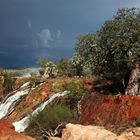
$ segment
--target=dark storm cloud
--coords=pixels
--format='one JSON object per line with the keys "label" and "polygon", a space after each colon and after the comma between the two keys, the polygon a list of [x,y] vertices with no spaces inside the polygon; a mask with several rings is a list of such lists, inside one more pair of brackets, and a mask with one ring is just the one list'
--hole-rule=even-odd
{"label": "dark storm cloud", "polygon": [[102,25],[104,21],[111,18],[118,8],[125,7],[134,7],[132,6],[140,7],[140,3],[139,0],[124,0],[122,1],[114,0],[56,0],[0,0],[0,66],[34,66],[37,59],[44,57],[49,57],[55,59],[62,57],[70,57],[72,54],[77,35],[90,32],[95,32]]}

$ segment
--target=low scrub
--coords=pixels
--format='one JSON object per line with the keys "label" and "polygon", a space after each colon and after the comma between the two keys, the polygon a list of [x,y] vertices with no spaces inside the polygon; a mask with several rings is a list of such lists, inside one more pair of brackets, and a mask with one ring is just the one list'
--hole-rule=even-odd
{"label": "low scrub", "polygon": [[[39,113],[39,115],[35,117],[31,117],[32,122],[28,129],[26,130],[27,134],[33,136],[31,137],[36,137],[38,139],[46,139],[50,136],[56,135],[60,135],[61,133],[61,128],[59,128],[65,126],[63,125],[69,122],[73,122],[74,120],[73,110],[72,112],[67,106],[63,105],[55,105],[53,106],[51,108],[51,106]],[[57,134],[56,132],[57,130]]]}
{"label": "low scrub", "polygon": [[15,80],[16,80],[10,73],[4,72],[4,93],[5,95],[14,90],[15,84]]}

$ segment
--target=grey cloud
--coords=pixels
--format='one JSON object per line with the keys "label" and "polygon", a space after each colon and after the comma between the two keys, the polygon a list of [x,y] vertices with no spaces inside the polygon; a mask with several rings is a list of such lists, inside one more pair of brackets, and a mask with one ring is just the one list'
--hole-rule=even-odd
{"label": "grey cloud", "polygon": [[73,53],[74,49],[74,45],[76,41],[76,37],[80,34],[88,33],[89,32],[93,33],[97,31],[104,22],[106,20],[110,19],[116,12],[118,8],[127,7],[140,7],[140,0],[125,0],[121,1],[115,0],[82,0],[36,0],[0,0],[0,62],[0,66],[34,66],[37,59],[43,57],[49,57],[55,59],[62,57],[70,57]]}
{"label": "grey cloud", "polygon": [[49,44],[52,40],[53,42],[52,34],[51,36],[51,31],[48,29],[44,29],[39,33],[38,33],[37,37],[38,35],[38,41],[39,45],[43,47],[48,47],[46,48],[50,47],[50,44]]}
{"label": "grey cloud", "polygon": [[0,51],[0,55],[8,55],[12,54],[12,52]]}
{"label": "grey cloud", "polygon": [[29,29],[32,30],[32,23],[30,19],[29,19],[27,23]]}
{"label": "grey cloud", "polygon": [[131,7],[135,7],[140,8],[140,1],[136,1],[138,2],[134,2],[130,5],[128,6]]}
{"label": "grey cloud", "polygon": [[61,38],[62,32],[61,30],[57,30],[57,39],[59,40]]}

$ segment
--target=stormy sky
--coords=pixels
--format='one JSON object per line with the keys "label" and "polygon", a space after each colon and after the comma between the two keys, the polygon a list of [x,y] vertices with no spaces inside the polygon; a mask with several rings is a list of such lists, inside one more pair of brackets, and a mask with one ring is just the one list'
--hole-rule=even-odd
{"label": "stormy sky", "polygon": [[53,60],[56,60],[61,57],[71,57],[73,53],[74,49],[74,45],[76,41],[76,37],[81,34],[88,33],[94,33],[101,27],[105,20],[111,19],[116,12],[118,8],[129,7],[136,7],[140,8],[140,0],[0,0],[0,67],[32,67],[36,66],[36,61],[40,58],[49,58]]}

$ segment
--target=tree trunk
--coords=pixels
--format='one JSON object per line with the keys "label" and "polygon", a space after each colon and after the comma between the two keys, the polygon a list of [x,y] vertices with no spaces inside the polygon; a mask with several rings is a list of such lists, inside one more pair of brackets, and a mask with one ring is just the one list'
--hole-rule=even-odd
{"label": "tree trunk", "polygon": [[140,58],[137,58],[136,62],[135,69],[132,70],[128,84],[128,86],[127,86],[125,94],[130,95],[140,95],[140,84],[138,79],[140,75]]}

